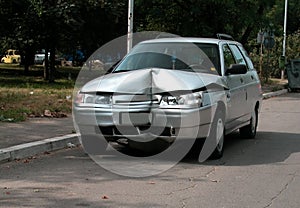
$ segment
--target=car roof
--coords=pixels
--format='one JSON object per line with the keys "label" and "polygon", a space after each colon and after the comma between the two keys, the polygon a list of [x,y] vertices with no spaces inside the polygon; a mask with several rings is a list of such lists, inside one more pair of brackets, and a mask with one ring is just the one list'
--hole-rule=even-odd
{"label": "car roof", "polygon": [[213,38],[204,38],[186,37],[177,37],[173,38],[162,38],[147,40],[140,43],[180,43],[184,42],[199,43],[203,43],[218,44],[222,42],[233,43],[237,43],[239,42],[228,40],[219,39]]}

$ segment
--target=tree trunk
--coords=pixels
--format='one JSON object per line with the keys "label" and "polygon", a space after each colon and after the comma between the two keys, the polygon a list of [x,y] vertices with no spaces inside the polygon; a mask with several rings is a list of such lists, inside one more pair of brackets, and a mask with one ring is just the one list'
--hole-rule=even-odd
{"label": "tree trunk", "polygon": [[28,75],[29,73],[29,66],[27,62],[25,62],[24,67],[24,75]]}
{"label": "tree trunk", "polygon": [[240,39],[241,44],[246,45],[247,42],[249,37],[250,37],[250,35],[253,29],[253,26],[252,25],[248,25],[242,36],[241,41]]}
{"label": "tree trunk", "polygon": [[44,68],[44,80],[45,80],[49,81],[49,59],[48,55],[49,51],[48,47],[46,47],[45,52]]}
{"label": "tree trunk", "polygon": [[27,45],[26,47],[25,45],[25,52],[24,67],[24,74],[26,75],[30,74],[29,73],[30,66],[34,64],[34,58],[35,52],[32,46],[31,45]]}
{"label": "tree trunk", "polygon": [[55,72],[55,48],[52,47],[50,50],[50,60],[49,75],[49,82],[52,83],[55,81],[55,76],[54,78]]}

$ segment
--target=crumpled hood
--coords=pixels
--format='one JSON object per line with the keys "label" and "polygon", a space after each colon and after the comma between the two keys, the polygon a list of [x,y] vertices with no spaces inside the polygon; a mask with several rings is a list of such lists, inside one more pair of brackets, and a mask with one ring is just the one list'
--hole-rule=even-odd
{"label": "crumpled hood", "polygon": [[223,88],[227,88],[221,77],[216,75],[203,73],[197,73],[184,71],[174,70],[161,69],[157,68],[147,69],[135,70],[127,72],[114,73],[105,75],[91,81],[86,84],[81,90],[83,92],[102,92],[109,93],[142,94],[156,94],[169,92],[184,91],[190,91],[200,89],[204,87],[210,88],[219,87]]}

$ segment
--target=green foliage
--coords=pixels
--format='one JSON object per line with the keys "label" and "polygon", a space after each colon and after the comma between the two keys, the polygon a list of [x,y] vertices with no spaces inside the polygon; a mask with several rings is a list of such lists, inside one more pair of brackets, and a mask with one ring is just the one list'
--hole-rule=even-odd
{"label": "green foliage", "polygon": [[[264,48],[263,49],[263,54],[262,71],[261,75],[264,75],[265,70],[269,70],[267,74],[271,77],[280,78],[281,74],[281,70],[279,67],[279,60],[282,55],[282,51],[283,37],[275,37],[275,41],[276,41],[274,48],[272,48],[269,52],[269,63],[268,60],[268,52],[269,51]],[[286,60],[288,61],[292,59],[299,59],[300,57],[300,31],[299,31],[287,36],[286,53]],[[251,45],[253,49],[251,53],[251,57],[254,63],[254,65],[259,71],[260,67],[260,46],[256,44],[254,40],[253,40]]]}
{"label": "green foliage", "polygon": [[[127,1],[107,0],[0,0],[0,48],[2,52],[9,48],[19,49],[24,57],[26,57],[25,64],[30,65],[32,61],[34,53],[37,49],[49,49],[52,55],[58,51],[63,54],[72,54],[77,48],[81,48],[85,53],[87,57],[105,43],[127,33]],[[237,40],[244,44],[249,51],[255,50],[256,45],[249,42],[255,39],[258,31],[267,27],[273,23],[276,37],[282,37],[283,31],[284,1],[280,0],[158,0],[147,1],[143,0],[135,0],[134,11],[134,31],[141,31],[150,30],[168,32],[184,36],[212,37],[217,33],[225,33],[230,34]],[[289,0],[287,34],[291,35],[300,29],[300,6],[298,0]],[[293,46],[290,50],[298,50],[297,46]],[[271,54],[276,60],[279,54]],[[282,45],[279,41],[276,45]],[[280,47],[276,51],[280,53]]]}
{"label": "green foliage", "polygon": [[300,57],[300,30],[298,30],[298,31],[288,36],[287,41],[287,45],[286,52],[287,58],[288,60],[293,59],[299,59]]}
{"label": "green foliage", "polygon": [[91,0],[87,1],[77,0],[4,0],[0,2],[0,21],[1,25],[0,36],[0,45],[1,53],[10,48],[14,48],[19,49],[24,60],[25,68],[32,64],[35,51],[39,49],[48,49],[52,55],[50,55],[50,71],[54,74],[54,58],[51,59],[56,51],[60,51],[61,53],[72,54],[80,46],[88,56],[103,44],[115,37],[125,34],[127,21],[126,14],[126,5],[116,0]]}
{"label": "green foliage", "polygon": [[139,21],[135,22],[136,26],[139,30],[156,30],[169,32],[184,36],[213,36],[217,33],[225,33],[232,34],[238,40],[244,43],[246,43],[250,36],[254,37],[256,33],[261,25],[256,23],[263,22],[265,11],[272,5],[273,1],[271,0],[266,1],[250,0],[232,0],[234,1],[210,0],[158,0],[150,1],[136,0],[136,11],[143,21]]}

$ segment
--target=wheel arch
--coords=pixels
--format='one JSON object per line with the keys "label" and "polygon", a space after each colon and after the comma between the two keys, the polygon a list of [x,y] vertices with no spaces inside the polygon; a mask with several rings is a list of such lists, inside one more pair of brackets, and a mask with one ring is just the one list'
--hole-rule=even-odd
{"label": "wheel arch", "polygon": [[261,105],[259,101],[257,101],[254,108],[257,114],[259,112],[260,110]]}
{"label": "wheel arch", "polygon": [[217,104],[217,109],[221,109],[224,113],[224,120],[226,117],[227,113],[227,109],[225,103],[222,101],[218,101]]}

